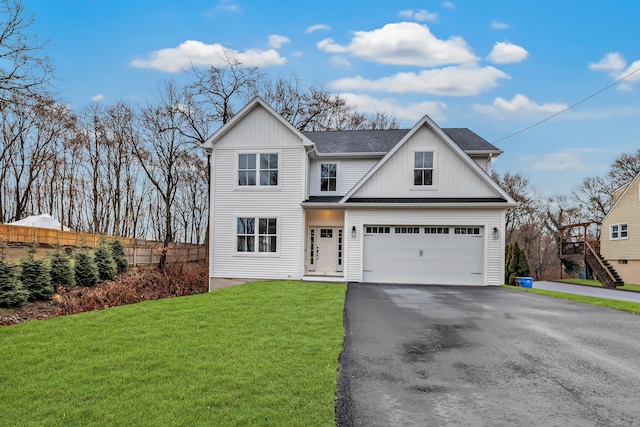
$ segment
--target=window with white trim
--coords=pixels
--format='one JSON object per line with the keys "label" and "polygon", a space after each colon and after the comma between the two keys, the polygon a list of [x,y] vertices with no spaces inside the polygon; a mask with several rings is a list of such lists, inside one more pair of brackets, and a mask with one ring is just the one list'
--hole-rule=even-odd
{"label": "window with white trim", "polygon": [[619,224],[614,224],[610,225],[610,240],[615,240],[628,239],[628,223],[621,223]]}
{"label": "window with white trim", "polygon": [[322,163],[320,167],[320,192],[333,192],[337,191],[337,185],[338,167],[337,163]]}
{"label": "window with white trim", "polygon": [[248,253],[273,253],[277,252],[277,218],[264,218],[242,217],[237,219],[237,244],[236,248],[237,252]]}
{"label": "window with white trim", "polygon": [[433,186],[433,163],[434,153],[430,151],[431,152],[414,152],[414,186]]}
{"label": "window with white trim", "polygon": [[238,186],[278,186],[278,153],[238,153]]}

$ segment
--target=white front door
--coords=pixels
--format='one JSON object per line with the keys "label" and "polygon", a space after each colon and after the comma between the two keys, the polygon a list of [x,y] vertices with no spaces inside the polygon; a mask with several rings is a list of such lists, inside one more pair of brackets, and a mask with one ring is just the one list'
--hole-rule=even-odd
{"label": "white front door", "polygon": [[310,229],[310,248],[312,256],[308,266],[308,270],[317,274],[337,274],[343,270],[342,265],[343,243],[343,229],[334,227],[315,227]]}

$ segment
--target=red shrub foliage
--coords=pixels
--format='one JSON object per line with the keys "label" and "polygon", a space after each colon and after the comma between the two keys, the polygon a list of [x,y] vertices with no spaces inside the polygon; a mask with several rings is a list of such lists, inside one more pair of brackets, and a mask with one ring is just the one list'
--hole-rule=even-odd
{"label": "red shrub foliage", "polygon": [[39,301],[31,303],[19,308],[5,309],[0,309],[0,325],[10,325],[28,321],[103,309],[111,307],[135,303],[146,300],[151,300],[204,293],[208,291],[208,278],[206,265],[200,263],[166,264],[163,273],[152,267],[141,267],[133,268],[117,277],[116,280],[103,282],[94,287],[79,287],[67,292],[61,286],[50,301]]}

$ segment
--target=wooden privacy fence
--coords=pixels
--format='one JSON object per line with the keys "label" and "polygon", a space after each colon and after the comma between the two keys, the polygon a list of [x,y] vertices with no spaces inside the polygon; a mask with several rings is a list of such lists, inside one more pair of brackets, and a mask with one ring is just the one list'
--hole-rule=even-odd
{"label": "wooden privacy fence", "polygon": [[[26,244],[35,242],[39,245],[48,245],[53,246],[94,248],[98,246],[103,238],[110,240],[118,239],[123,243],[128,260],[130,266],[154,264],[159,262],[162,252],[162,242],[152,241],[122,237],[109,236],[27,226],[19,226],[7,224],[0,224],[0,239],[10,243]],[[206,248],[202,245],[171,243],[168,248],[167,263],[200,261],[206,258]]]}

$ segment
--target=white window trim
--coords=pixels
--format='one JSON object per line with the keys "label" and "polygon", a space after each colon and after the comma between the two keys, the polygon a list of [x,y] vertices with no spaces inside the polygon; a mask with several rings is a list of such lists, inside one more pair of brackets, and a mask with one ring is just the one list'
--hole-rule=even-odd
{"label": "white window trim", "polygon": [[[281,190],[282,178],[282,150],[236,150],[234,154],[235,157],[234,162],[234,189],[240,191],[277,191]],[[278,154],[278,184],[274,186],[264,185],[260,185],[260,154]],[[256,155],[256,185],[250,185],[242,186],[238,184],[239,160],[239,156],[242,154],[252,154]]]}
{"label": "white window trim", "polygon": [[[319,161],[317,169],[317,195],[337,195],[341,194],[340,190],[341,186],[341,162],[337,160],[333,161]],[[336,191],[321,191],[322,169],[322,164],[336,164]]]}
{"label": "white window trim", "polygon": [[[416,149],[412,151],[410,167],[410,183],[411,181],[410,191],[433,191],[437,190],[439,169],[438,158],[439,160],[438,151],[436,148],[425,148],[423,149]],[[425,152],[429,152],[433,153],[432,185],[415,185],[414,182],[415,156],[416,153],[422,153]]]}
{"label": "white window trim", "polygon": [[[233,231],[233,241],[232,256],[236,257],[269,258],[280,257],[281,235],[282,237],[280,215],[264,215],[248,214],[246,215],[238,215],[234,216]],[[255,240],[254,252],[242,252],[237,250],[238,239],[237,228],[237,223],[239,218],[255,218],[255,230],[254,234]],[[264,219],[268,218],[271,219],[276,218],[276,252],[258,252],[259,238],[259,219]]]}
{"label": "white window trim", "polygon": [[[621,223],[611,224],[609,227],[609,240],[627,240],[629,237],[629,230],[628,223],[624,222],[626,223]],[[619,229],[617,231],[618,235],[617,237],[613,237],[613,232],[614,234],[613,228],[616,227]],[[625,229],[626,235],[627,236],[622,237],[622,226],[625,226],[626,230]]]}

